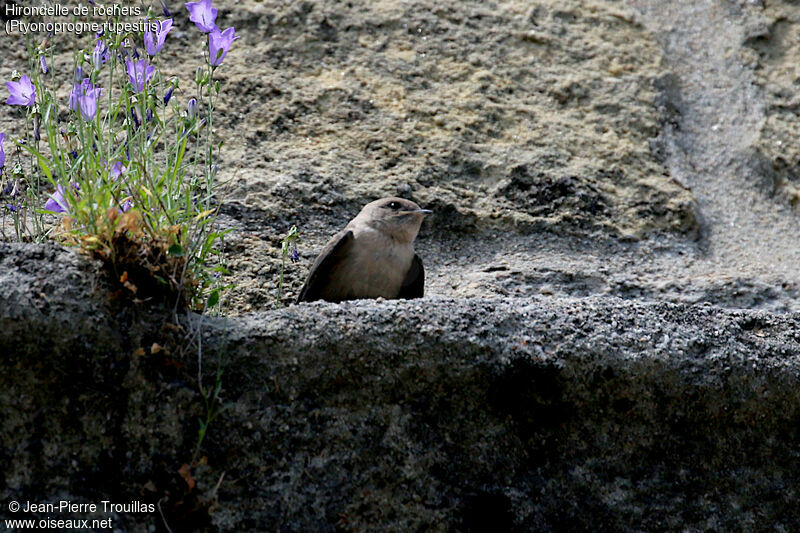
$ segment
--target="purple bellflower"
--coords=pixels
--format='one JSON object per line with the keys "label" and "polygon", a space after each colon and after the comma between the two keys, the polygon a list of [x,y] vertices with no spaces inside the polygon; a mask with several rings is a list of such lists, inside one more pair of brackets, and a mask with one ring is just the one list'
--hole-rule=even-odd
{"label": "purple bellflower", "polygon": [[161,7],[165,17],[171,18],[171,14],[164,0],[160,0]]}
{"label": "purple bellflower", "polygon": [[[8,183],[8,184],[3,192],[3,194],[10,196],[12,203],[19,193],[18,186],[19,181],[13,181]],[[21,209],[23,200],[22,198],[19,198],[17,204],[9,203],[6,207],[12,212],[17,212]],[[2,170],[0,168],[0,173]]]}
{"label": "purple bellflower", "polygon": [[[96,86],[92,84],[90,78],[84,78],[83,80],[74,84],[73,89],[69,97],[68,105],[70,109],[74,111],[79,110],[80,102],[81,97],[90,92],[96,90]],[[95,98],[99,96],[99,93],[96,93]]]}
{"label": "purple bellflower", "polygon": [[219,11],[212,6],[211,0],[198,0],[200,1],[186,3],[185,6],[190,14],[190,21],[195,23],[198,28],[204,33],[209,33],[216,28],[215,20]]}
{"label": "purple bellflower", "polygon": [[93,88],[88,90],[78,98],[78,103],[80,110],[80,112],[84,120],[89,121],[95,117],[97,110],[97,100],[102,91],[100,88]]}
{"label": "purple bellflower", "polygon": [[134,88],[135,92],[141,92],[144,88],[146,84],[154,74],[155,70],[154,66],[150,65],[146,59],[141,59],[135,62],[128,60],[126,62],[127,72],[130,81]]}
{"label": "purple bellflower", "polygon": [[5,133],[4,132],[0,132],[0,174],[2,174],[2,170],[5,165],[6,156],[3,147],[3,143],[5,135]]}
{"label": "purple bellflower", "polygon": [[[13,181],[8,183],[8,184],[3,192],[4,195],[8,195],[12,202],[17,198],[18,194],[18,181]],[[8,209],[12,212],[16,212],[20,210],[22,206],[22,199],[20,198],[17,204],[10,203],[6,204],[7,209]]]}
{"label": "purple bellflower", "polygon": [[64,190],[62,186],[58,185],[56,190],[50,197],[45,204],[45,209],[51,211],[59,213],[64,213],[68,211],[68,205],[65,199],[64,194]]}
{"label": "purple bellflower", "polygon": [[68,103],[68,107],[73,111],[78,109],[78,100],[82,92],[82,84],[75,83],[69,96]]}
{"label": "purple bellflower", "polygon": [[9,105],[18,105],[30,107],[34,105],[36,93],[35,88],[31,80],[27,75],[23,75],[17,82],[13,81],[5,82],[10,94],[6,102]]}
{"label": "purple bellflower", "polygon": [[109,177],[113,180],[118,179],[127,169],[122,163],[122,162],[118,160],[114,162],[109,170]]}
{"label": "purple bellflower", "polygon": [[155,33],[149,30],[145,32],[144,39],[146,50],[151,57],[160,52],[164,44],[166,36],[172,28],[173,24],[173,19],[168,19],[162,22],[156,21],[152,24],[158,25],[159,29]]}
{"label": "purple bellflower", "polygon": [[196,116],[198,108],[197,99],[193,98],[188,101],[187,106],[187,115],[190,120]]}
{"label": "purple bellflower", "polygon": [[96,45],[92,54],[92,61],[95,69],[98,70],[108,61],[109,57],[109,50],[102,40],[98,38],[96,42]]}
{"label": "purple bellflower", "polygon": [[43,54],[39,56],[41,70],[43,74],[47,74],[49,71],[49,69],[47,65],[45,56]]}
{"label": "purple bellflower", "polygon": [[221,32],[219,28],[215,28],[209,35],[209,54],[210,64],[215,67],[221,64],[234,40],[239,39],[235,34],[235,29],[232,27]]}

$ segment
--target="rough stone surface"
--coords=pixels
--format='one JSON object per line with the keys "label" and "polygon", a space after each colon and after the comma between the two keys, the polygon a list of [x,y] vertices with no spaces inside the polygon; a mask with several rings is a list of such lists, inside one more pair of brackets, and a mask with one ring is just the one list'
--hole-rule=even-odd
{"label": "rough stone surface", "polygon": [[[223,365],[222,415],[211,423],[190,493],[181,494],[178,469],[190,459],[203,406],[197,385],[197,354],[135,353],[136,347],[160,341],[157,314],[136,332],[121,326],[143,318],[125,316],[94,283],[94,266],[75,254],[50,247],[0,246],[0,289],[10,297],[0,311],[2,338],[2,374],[2,501],[47,498],[159,502],[171,525],[230,530],[481,530],[489,524],[500,530],[734,530],[765,525],[788,531],[800,526],[796,502],[798,418],[800,414],[800,316],[600,297],[562,298],[427,299],[405,302],[318,303],[236,318],[191,317],[183,326],[201,339],[204,386],[213,388],[217,364]],[[130,531],[161,524],[158,514],[116,516],[117,523]],[[57,272],[75,281],[59,287],[51,283]],[[76,313],[89,318],[69,327],[62,322]],[[39,305],[30,306],[30,295],[43,293]]]}
{"label": "rough stone surface", "polygon": [[[428,2],[293,2],[248,0],[220,5],[219,26],[235,26],[240,38],[215,75],[223,87],[214,124],[223,145],[220,179],[229,182],[222,225],[235,230],[227,239],[226,256],[236,286],[228,297],[230,313],[273,308],[281,238],[294,223],[304,233],[300,267],[288,269],[284,294],[291,300],[321,245],[371,200],[398,193],[436,211],[422,234],[436,244],[445,238],[499,231],[525,243],[542,231],[555,234],[633,239],[666,234],[692,237],[698,230],[693,196],[668,174],[649,144],[659,134],[658,85],[663,59],[655,39],[634,18],[634,10],[614,2],[548,0],[533,6],[528,2],[455,2],[439,5]],[[183,105],[194,95],[190,82],[203,57],[197,52],[203,40],[183,9],[172,9],[177,23],[159,57],[165,76],[178,75],[182,89],[172,96]],[[59,35],[52,70],[65,102],[70,89],[73,48],[87,44],[70,35]],[[434,247],[427,254],[433,281],[451,253]],[[19,111],[0,118],[0,130],[20,134]],[[8,44],[10,58],[25,48],[22,37],[13,35]],[[459,255],[458,271],[467,271],[473,259]],[[476,296],[481,292],[474,288],[459,295]]]}
{"label": "rough stone surface", "polygon": [[786,141],[800,135],[800,122],[798,115],[800,111],[796,86],[800,77],[796,60],[800,52],[800,39],[797,34],[800,23],[800,10],[791,2],[780,1],[765,3],[763,10],[750,24],[745,35],[745,53],[748,62],[755,65],[755,75],[764,92],[765,117],[756,146],[758,153],[765,158],[768,175],[772,176],[775,190],[795,206],[800,200],[800,151],[796,143]]}

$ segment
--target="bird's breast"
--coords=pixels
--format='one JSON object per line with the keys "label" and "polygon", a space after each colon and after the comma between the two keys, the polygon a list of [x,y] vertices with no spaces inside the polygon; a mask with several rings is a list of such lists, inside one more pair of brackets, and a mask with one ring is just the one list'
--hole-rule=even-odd
{"label": "bird's breast", "polygon": [[410,268],[414,253],[412,243],[400,243],[375,230],[354,231],[354,239],[349,251],[332,274],[323,298],[337,300],[385,297],[383,298],[396,298],[399,294],[404,280]]}

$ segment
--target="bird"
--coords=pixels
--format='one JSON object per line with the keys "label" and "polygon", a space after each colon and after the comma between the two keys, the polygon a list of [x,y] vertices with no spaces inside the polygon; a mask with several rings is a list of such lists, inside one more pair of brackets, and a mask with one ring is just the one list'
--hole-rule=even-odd
{"label": "bird", "polygon": [[413,242],[419,232],[423,219],[433,211],[422,208],[412,201],[396,197],[387,197],[369,203],[339,232],[330,239],[314,262],[297,298],[297,302],[310,302],[320,300],[339,302],[347,300],[375,298],[396,299],[410,299],[422,297],[424,292],[424,269],[422,261],[414,251]]}

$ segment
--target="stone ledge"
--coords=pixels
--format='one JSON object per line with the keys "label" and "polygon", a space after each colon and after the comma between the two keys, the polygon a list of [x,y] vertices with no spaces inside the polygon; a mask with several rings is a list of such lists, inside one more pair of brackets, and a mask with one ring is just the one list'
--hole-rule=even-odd
{"label": "stone ledge", "polygon": [[[0,310],[0,360],[7,371],[0,378],[0,436],[1,499],[159,501],[172,525],[225,530],[276,529],[297,531],[358,530],[535,530],[635,530],[797,528],[800,524],[796,498],[800,402],[800,336],[797,316],[610,298],[438,299],[307,304],[230,319],[193,316],[184,325],[188,331],[202,327],[205,386],[213,388],[217,361],[224,363],[221,394],[225,410],[211,425],[202,449],[205,457],[192,471],[196,486],[187,492],[177,470],[191,459],[203,406],[197,387],[197,352],[133,355],[136,349],[160,338],[158,313],[108,307],[95,265],[68,250],[4,244],[0,246],[0,292],[8,298]],[[157,514],[114,517],[125,530],[142,530],[161,521]]]}

